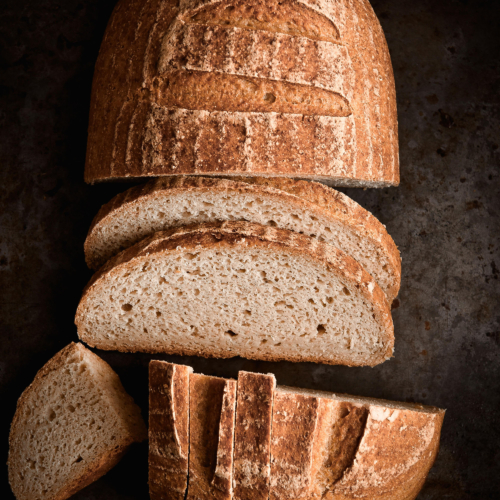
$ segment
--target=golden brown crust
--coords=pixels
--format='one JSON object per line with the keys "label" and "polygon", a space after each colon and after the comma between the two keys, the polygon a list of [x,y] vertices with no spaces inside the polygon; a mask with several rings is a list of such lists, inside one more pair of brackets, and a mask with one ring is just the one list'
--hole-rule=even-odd
{"label": "golden brown crust", "polygon": [[238,378],[237,407],[234,452],[234,500],[268,500],[269,494],[272,419],[274,392],[276,385],[275,377],[271,374],[266,375],[239,371]]}
{"label": "golden brown crust", "polygon": [[361,440],[354,464],[335,485],[331,493],[324,498],[331,500],[351,500],[361,498],[373,500],[412,500],[416,498],[437,455],[442,424],[445,412],[442,410],[431,414],[408,410],[393,410],[382,407],[371,406],[363,437]]}
{"label": "golden brown crust", "polygon": [[309,499],[311,487],[311,476],[314,448],[314,434],[318,422],[319,399],[314,397],[300,394],[290,394],[277,391],[274,398],[271,447],[271,484],[269,500],[305,500]]}
{"label": "golden brown crust", "polygon": [[[9,449],[12,450],[16,445],[16,435],[22,435],[23,424],[21,409],[27,406],[33,395],[43,383],[44,378],[50,374],[65,367],[72,357],[85,355],[102,364],[106,364],[108,369],[113,370],[103,360],[79,343],[72,342],[54,356],[38,371],[33,381],[23,392],[17,403],[14,417],[11,424],[9,439]],[[88,464],[84,470],[61,490],[53,493],[50,500],[64,500],[95,481],[104,475],[116,465],[121,459],[131,444],[146,439],[142,434],[142,430],[138,430],[136,435],[130,434],[126,440]],[[15,495],[19,497],[13,477],[11,475],[10,482]],[[9,453],[8,465],[10,474],[15,464],[13,464]]]}
{"label": "golden brown crust", "polygon": [[149,486],[151,500],[184,500],[187,487],[189,443],[189,376],[193,369],[186,366],[172,364],[161,361],[151,361],[149,367]]}
{"label": "golden brown crust", "polygon": [[[193,374],[190,378],[190,415],[189,482],[187,500],[229,500],[232,492],[224,487],[231,486],[231,478],[223,475],[228,472],[221,462],[225,462],[226,466],[230,463],[226,459],[232,456],[232,449],[234,426],[234,410],[236,386],[235,381],[201,375]],[[219,470],[219,478],[216,477],[217,465],[223,465]],[[226,432],[220,441],[221,430]]]}
{"label": "golden brown crust", "polygon": [[[319,180],[340,185],[385,186],[399,184],[397,125],[393,72],[383,32],[367,0],[343,0],[339,2],[300,0],[283,2],[254,0],[227,2],[188,0],[180,5],[172,0],[122,0],[115,9],[107,30],[96,66],[92,95],[85,179],[89,183],[113,179],[185,174],[245,174],[271,176],[279,175]],[[191,110],[184,102],[162,103],[155,93],[171,70],[187,70],[222,75],[224,81],[238,76],[308,86],[312,92],[326,90],[335,92],[348,102],[352,117],[325,117],[316,112],[313,116],[281,112],[274,114],[271,105],[260,112],[235,111],[232,101],[220,111]],[[279,102],[279,95],[271,92],[276,100],[268,99],[267,104]],[[259,18],[253,19],[251,11],[259,12]]]}
{"label": "golden brown crust", "polygon": [[388,259],[394,275],[394,282],[386,292],[390,302],[399,292],[401,277],[401,258],[396,245],[383,224],[369,212],[344,194],[316,182],[299,181],[285,178],[235,177],[226,179],[191,176],[174,176],[153,180],[143,185],[134,187],[116,196],[99,210],[92,223],[84,245],[87,263],[93,270],[105,263],[95,258],[93,248],[99,235],[99,229],[112,223],[113,215],[120,211],[137,209],[142,200],[160,196],[172,196],[178,193],[193,192],[198,193],[217,190],[227,192],[265,194],[296,206],[297,210],[313,212],[320,216],[339,221],[356,233],[372,242]]}
{"label": "golden brown crust", "polygon": [[[258,247],[267,250],[286,251],[321,263],[330,272],[352,285],[372,306],[375,319],[381,325],[382,335],[381,342],[387,349],[373,358],[370,367],[380,363],[392,356],[394,341],[394,333],[390,307],[384,293],[370,275],[353,259],[338,249],[303,235],[289,231],[245,222],[225,222],[176,228],[154,234],[109,260],[107,264],[96,272],[84,290],[76,315],[75,320],[80,338],[88,343],[90,339],[86,336],[83,326],[85,322],[84,309],[86,299],[93,293],[98,293],[101,281],[112,277],[119,268],[136,265],[140,260],[146,262],[152,254],[198,251],[203,249],[218,248]],[[211,357],[211,352],[189,350],[175,347],[158,351],[172,354],[193,355]],[[332,364],[350,364],[344,359],[339,357],[320,361]],[[318,358],[310,358],[299,355],[295,358],[286,358],[291,361],[307,361],[318,362]],[[283,359],[261,353],[258,358],[272,361]],[[233,357],[234,353],[228,352],[226,356],[218,353],[217,357]],[[100,348],[107,348],[104,344]]]}

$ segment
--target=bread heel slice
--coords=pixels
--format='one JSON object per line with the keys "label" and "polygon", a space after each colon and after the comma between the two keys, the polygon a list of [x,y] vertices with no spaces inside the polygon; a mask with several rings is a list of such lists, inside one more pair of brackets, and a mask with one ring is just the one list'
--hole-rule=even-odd
{"label": "bread heel slice", "polygon": [[81,344],[72,343],[57,354],[38,372],[33,382],[23,393],[18,402],[10,433],[8,467],[11,487],[18,500],[31,500],[35,498],[42,500],[64,500],[108,472],[121,458],[131,443],[147,440],[147,431],[139,409],[124,389],[117,375],[108,364]]}

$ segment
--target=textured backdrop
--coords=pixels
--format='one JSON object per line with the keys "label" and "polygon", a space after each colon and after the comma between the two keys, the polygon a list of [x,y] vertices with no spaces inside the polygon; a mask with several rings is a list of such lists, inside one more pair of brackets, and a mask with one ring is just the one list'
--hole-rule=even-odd
{"label": "textured backdrop", "polygon": [[[372,3],[385,30],[395,69],[399,112],[402,186],[383,190],[344,190],[383,221],[399,246],[403,257],[403,285],[394,307],[396,357],[376,368],[351,368],[303,364],[254,362],[237,358],[230,360],[181,359],[202,373],[236,377],[238,369],[274,371],[279,383],[398,400],[415,401],[447,408],[439,457],[419,500],[500,499],[500,285],[499,151],[500,135],[500,66],[499,1],[437,0],[377,0]],[[100,206],[128,186],[117,184],[89,187],[82,182],[92,73],[100,43],[115,0],[0,0],[0,397],[3,420],[0,430],[0,463],[6,463],[8,428],[20,393],[32,380],[37,370],[56,352],[77,337],[73,319],[81,290],[92,274],[84,265],[83,242],[90,222]],[[74,499],[147,499],[147,445],[136,446],[111,473],[76,495]],[[97,352],[118,371],[125,386],[147,413],[147,364],[151,356]],[[1,466],[0,499],[13,498],[7,483],[7,467]],[[163,357],[178,362],[180,357]]]}

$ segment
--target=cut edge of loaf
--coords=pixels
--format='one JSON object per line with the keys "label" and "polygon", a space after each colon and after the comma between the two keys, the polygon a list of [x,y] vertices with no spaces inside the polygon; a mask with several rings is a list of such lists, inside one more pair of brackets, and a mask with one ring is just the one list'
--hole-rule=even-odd
{"label": "cut edge of loaf", "polygon": [[[132,443],[147,440],[147,431],[139,409],[132,399],[125,391],[117,375],[108,364],[80,343],[71,343],[56,354],[38,371],[33,381],[23,392],[18,401],[9,436],[9,456],[8,461],[9,479],[12,489],[18,500],[31,499],[34,494],[39,494],[41,499],[64,500],[102,476],[117,464]],[[26,439],[24,435],[26,420],[35,411],[29,403],[35,398],[39,398],[49,377],[53,374],[67,368],[69,363],[84,362],[84,360],[92,364],[83,371],[94,371],[88,376],[94,379],[91,384],[106,385],[103,392],[99,392],[97,404],[105,405],[107,412],[112,412],[120,427],[113,428],[115,435],[120,432],[117,441],[102,444],[97,456],[89,457],[89,463],[75,471],[70,468],[66,474],[74,474],[60,484],[55,481],[49,482],[41,493],[30,493],[22,484],[26,475],[19,461],[28,452],[37,452],[36,449],[20,450],[21,446],[26,445]],[[53,408],[43,408],[46,414],[44,418],[49,422],[58,418]],[[24,458],[32,470],[37,468],[37,461],[32,458]],[[81,450],[76,463],[86,461],[80,456],[89,450]],[[73,412],[79,409],[69,404],[68,411]],[[43,474],[60,474],[55,469]],[[70,395],[66,394],[62,401],[70,399]],[[83,372],[77,376],[83,378]],[[82,435],[78,440],[82,441]],[[60,380],[60,375],[56,382]]]}
{"label": "cut edge of loaf", "polygon": [[[354,242],[350,243],[352,249],[340,248],[360,262],[377,280],[386,293],[390,302],[398,293],[401,280],[401,258],[396,245],[383,224],[373,215],[347,196],[333,189],[318,183],[276,178],[240,177],[215,178],[192,176],[180,176],[158,178],[119,194],[101,208],[90,226],[84,247],[88,267],[96,269],[120,250],[135,243],[152,232],[182,225],[196,223],[194,219],[175,220],[166,228],[159,220],[151,231],[145,229],[146,220],[134,222],[141,225],[141,231],[120,244],[120,248],[109,249],[109,234],[114,226],[124,227],[116,219],[127,214],[135,221],[139,217],[146,217],[141,210],[141,203],[146,205],[154,200],[190,195],[194,196],[212,193],[223,195],[230,193],[240,196],[266,196],[270,202],[287,203],[292,210],[296,209],[300,213],[310,213],[312,227],[309,236],[321,232],[322,219],[329,220],[335,225],[340,225],[360,239],[366,239],[371,248],[363,251],[357,248]],[[295,222],[296,216],[291,215],[286,229],[294,230],[290,225],[297,224],[297,230],[306,225],[306,221]],[[335,246],[334,242],[327,241],[327,237],[336,238],[323,227],[323,234],[318,234],[322,240]],[[108,244],[108,251],[101,250],[99,257],[99,249]],[[275,219],[275,214],[269,214],[269,218]],[[255,217],[263,217],[260,211]],[[255,222],[264,223],[264,219]],[[104,233],[108,231],[108,239]],[[349,242],[353,236],[348,236]]]}
{"label": "cut edge of loaf", "polygon": [[[165,352],[170,354],[193,355],[205,357],[230,357],[241,355],[250,359],[304,361],[320,362],[332,364],[346,364],[350,366],[374,366],[390,358],[393,351],[394,339],[393,326],[390,308],[384,293],[370,275],[353,259],[337,249],[306,236],[289,231],[245,222],[225,222],[218,224],[206,224],[189,227],[182,227],[154,234],[114,257],[94,275],[84,290],[75,319],[80,338],[91,346],[107,350],[116,349],[127,352]],[[379,325],[381,335],[378,339],[381,344],[379,351],[368,359],[358,362],[344,358],[320,359],[316,357],[305,357],[301,355],[284,357],[260,352],[258,356],[233,352],[213,354],[209,351],[192,350],[176,346],[156,350],[149,348],[132,348],[124,344],[111,347],[104,342],[96,342],[91,336],[85,325],[87,320],[86,301],[91,299],[92,294],[99,292],[102,281],[130,268],[132,261],[144,260],[144,266],[152,255],[160,253],[172,254],[176,252],[195,253],[201,250],[228,248],[247,248],[251,247],[274,252],[282,251],[320,265],[326,269],[370,305],[375,322]]]}

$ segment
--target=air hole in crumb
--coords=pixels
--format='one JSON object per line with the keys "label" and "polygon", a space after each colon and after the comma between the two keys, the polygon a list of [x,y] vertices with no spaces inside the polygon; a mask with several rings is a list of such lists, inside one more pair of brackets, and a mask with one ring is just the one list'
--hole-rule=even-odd
{"label": "air hole in crumb", "polygon": [[158,317],[162,316],[162,313],[160,311],[156,311],[156,317]]}
{"label": "air hole in crumb", "polygon": [[263,345],[267,343],[269,341],[267,339],[263,339],[262,341],[261,339],[261,345]]}
{"label": "air hole in crumb", "polygon": [[320,335],[322,335],[326,333],[326,330],[324,325],[321,324],[317,326],[317,333]]}
{"label": "air hole in crumb", "polygon": [[327,297],[327,299],[326,299],[329,304],[332,304],[334,301],[333,297]]}
{"label": "air hole in crumb", "polygon": [[276,346],[281,346],[282,344],[283,343],[279,342],[274,345]]}
{"label": "air hole in crumb", "polygon": [[83,459],[80,455],[74,462],[74,463],[78,463],[82,461],[83,461]]}
{"label": "air hole in crumb", "polygon": [[226,335],[232,338],[236,337],[238,334],[230,330],[229,330],[225,332],[225,336]]}
{"label": "air hole in crumb", "polygon": [[71,413],[75,412],[75,407],[73,405],[69,405],[68,408],[68,409]]}
{"label": "air hole in crumb", "polygon": [[52,408],[49,413],[48,419],[50,420],[48,421],[52,421],[56,418],[56,414],[54,410]]}
{"label": "air hole in crumb", "polygon": [[249,316],[253,313],[249,310],[245,310],[244,313],[245,315]]}
{"label": "air hole in crumb", "polygon": [[272,227],[276,227],[277,225],[277,223],[273,220],[269,220],[267,224]]}
{"label": "air hole in crumb", "polygon": [[351,294],[351,292],[345,287],[343,288],[343,292],[346,296],[350,296]]}
{"label": "air hole in crumb", "polygon": [[143,332],[147,334],[148,332],[147,328],[145,326],[143,329]]}
{"label": "air hole in crumb", "polygon": [[79,438],[75,441],[76,446],[77,445],[81,444],[82,440],[83,439]]}
{"label": "air hole in crumb", "polygon": [[128,312],[132,310],[133,306],[130,304],[123,304],[121,307],[123,311]]}

